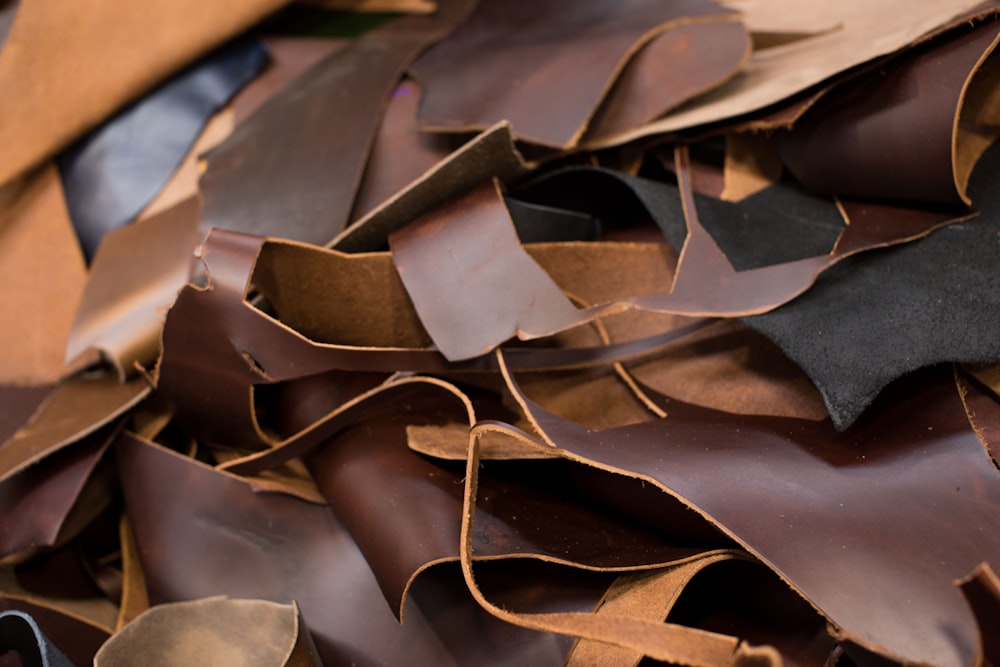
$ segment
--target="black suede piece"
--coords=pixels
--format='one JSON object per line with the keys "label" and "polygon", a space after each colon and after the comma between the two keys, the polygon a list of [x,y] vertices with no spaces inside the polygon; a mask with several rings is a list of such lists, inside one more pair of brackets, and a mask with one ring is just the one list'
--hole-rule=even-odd
{"label": "black suede piece", "polygon": [[776,342],[788,356],[805,370],[822,394],[835,425],[840,431],[851,425],[887,383],[915,369],[942,362],[992,362],[1000,360],[1000,189],[1000,145],[995,145],[978,161],[968,191],[981,216],[967,222],[950,225],[914,242],[849,258],[824,273],[809,292],[772,312],[742,319],[745,324]]}
{"label": "black suede piece", "polygon": [[[728,202],[696,194],[696,204],[699,220],[738,271],[825,254],[831,250],[845,225],[832,197],[810,195],[791,181],[783,181],[739,202]],[[687,231],[676,184],[635,177],[604,169],[587,167],[572,167],[546,175],[513,192],[507,199],[586,214],[599,220],[603,231],[621,229],[651,221],[656,223],[674,248],[680,252]]]}

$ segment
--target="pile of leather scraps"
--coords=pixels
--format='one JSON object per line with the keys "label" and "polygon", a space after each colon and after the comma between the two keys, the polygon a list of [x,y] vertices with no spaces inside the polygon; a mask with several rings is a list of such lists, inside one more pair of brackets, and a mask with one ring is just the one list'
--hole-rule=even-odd
{"label": "pile of leather scraps", "polygon": [[59,4],[46,0],[0,0],[0,480],[0,664],[499,665],[880,666],[975,667],[1000,664],[1000,144],[1000,3],[967,1],[557,0],[325,0],[284,8],[279,0],[168,1]]}

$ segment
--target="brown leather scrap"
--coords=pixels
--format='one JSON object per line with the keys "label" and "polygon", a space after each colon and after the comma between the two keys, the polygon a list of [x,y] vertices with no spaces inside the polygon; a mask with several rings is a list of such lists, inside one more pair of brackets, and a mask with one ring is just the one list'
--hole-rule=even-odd
{"label": "brown leather scrap", "polygon": [[21,178],[0,186],[0,319],[5,323],[0,329],[0,382],[39,385],[55,383],[69,370],[62,357],[75,311],[82,295],[86,269],[67,211],[57,169],[51,164]]}
{"label": "brown leather scrap", "polygon": [[345,228],[381,115],[391,93],[414,57],[466,15],[469,3],[464,0],[441,2],[435,14],[403,16],[367,33],[321,61],[269,100],[207,156],[208,166],[200,182],[205,200],[203,225],[317,243],[326,243]]}
{"label": "brown leather scrap", "polygon": [[[783,161],[799,181],[812,191],[852,198],[920,202],[930,205],[958,207],[971,203],[965,189],[977,156],[962,135],[968,131],[989,132],[1000,122],[1000,108],[990,108],[987,86],[991,87],[997,65],[988,65],[1000,35],[1000,25],[990,20],[970,30],[958,30],[910,50],[898,58],[827,93],[797,121],[793,129],[776,137]],[[979,139],[984,149],[990,142],[991,134]],[[983,94],[967,96],[967,91],[983,90]],[[975,82],[980,74],[987,75],[982,83]]]}
{"label": "brown leather scrap", "polygon": [[[996,506],[1000,501],[1000,478],[967,421],[952,380],[926,378],[908,391],[901,390],[865,421],[844,434],[837,434],[831,424],[784,418],[737,416],[665,400],[666,419],[594,433],[539,408],[509,379],[510,388],[543,439],[570,458],[643,479],[682,500],[770,566],[830,620],[835,637],[897,660],[922,660],[941,665],[968,665],[977,653],[979,642],[974,619],[951,582],[983,560],[994,561],[1000,556]],[[877,606],[867,602],[873,595],[881,601]]]}
{"label": "brown leather scrap", "polygon": [[232,599],[216,597],[205,599],[159,605],[144,612],[107,641],[94,657],[94,667],[111,667],[133,665],[138,661],[148,665],[187,665],[201,663],[240,665],[266,667],[318,667],[322,664],[296,604],[285,605],[259,600]]}
{"label": "brown leather scrap", "polygon": [[997,665],[1000,661],[1000,639],[995,631],[996,624],[1000,621],[1000,580],[991,566],[987,563],[982,563],[970,574],[957,582],[978,620],[983,644],[981,659],[983,665]]}
{"label": "brown leather scrap", "polygon": [[[502,120],[509,120],[517,137],[557,148],[577,144],[602,101],[618,78],[624,92],[623,107],[631,100],[630,89],[655,63],[646,63],[642,53],[649,48],[652,61],[660,51],[655,42],[664,38],[663,52],[670,53],[672,60],[691,58],[691,65],[677,64],[673,70],[680,80],[675,88],[658,81],[651,105],[623,109],[613,105],[598,125],[598,131],[613,130],[633,122],[633,109],[642,117],[654,116],[693,94],[727,78],[741,62],[747,45],[746,33],[737,27],[735,38],[725,26],[721,32],[730,44],[717,61],[700,58],[697,49],[670,32],[694,22],[731,22],[735,17],[731,11],[706,0],[686,0],[666,5],[640,1],[621,3],[594,0],[569,12],[558,2],[535,2],[530,8],[488,0],[482,2],[469,20],[415,63],[412,69],[426,90],[419,109],[421,125],[426,129],[456,131],[480,131]],[[711,39],[721,37],[713,30]]]}

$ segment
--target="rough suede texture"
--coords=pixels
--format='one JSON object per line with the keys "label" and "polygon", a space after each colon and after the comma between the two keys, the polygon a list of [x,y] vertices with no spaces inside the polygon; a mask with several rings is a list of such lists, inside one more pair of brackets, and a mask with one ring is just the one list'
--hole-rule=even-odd
{"label": "rough suede texture", "polygon": [[850,258],[824,273],[809,293],[769,313],[743,319],[745,324],[773,340],[806,371],[822,393],[835,425],[842,430],[849,427],[887,383],[915,369],[942,362],[992,362],[1000,360],[1000,289],[1000,192],[994,187],[1000,176],[1000,146],[994,146],[981,158],[970,180],[969,195],[981,215],[967,222],[951,225],[915,242]]}

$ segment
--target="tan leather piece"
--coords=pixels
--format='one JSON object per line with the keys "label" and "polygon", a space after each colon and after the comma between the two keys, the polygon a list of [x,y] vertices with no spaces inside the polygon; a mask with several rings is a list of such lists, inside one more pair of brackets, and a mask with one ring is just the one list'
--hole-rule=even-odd
{"label": "tan leather piece", "polygon": [[138,221],[107,234],[96,253],[66,349],[66,358],[72,360],[94,348],[117,370],[122,381],[136,373],[136,367],[151,367],[158,357],[163,319],[176,294],[187,282],[194,249],[199,239],[200,205],[194,197],[148,219]]}
{"label": "tan leather piece", "polygon": [[[716,4],[699,0],[687,0],[667,5],[644,2],[609,3],[596,0],[580,6],[575,12],[565,12],[560,3],[536,2],[529,8],[502,2],[482,2],[469,20],[415,63],[412,69],[425,88],[420,108],[420,124],[426,129],[442,131],[480,131],[502,120],[509,120],[518,138],[552,147],[570,147],[579,142],[600,104],[640,50],[671,29],[693,22],[728,21],[734,14]],[[695,90],[707,88],[730,74],[736,68],[724,58],[721,75],[712,68],[698,66],[698,53],[680,49],[677,57],[692,57],[692,65],[680,65],[677,70],[699,76],[679,87],[677,103]],[[745,50],[746,36],[743,32],[737,62]],[[619,121],[609,122],[615,128]]]}
{"label": "tan leather piece", "polygon": [[86,267],[67,212],[57,169],[51,164],[0,187],[0,320],[5,323],[0,329],[0,382],[11,384],[52,384],[69,371],[62,355],[86,277]]}
{"label": "tan leather piece", "polygon": [[724,166],[724,188],[720,194],[721,199],[735,202],[746,198],[764,189],[780,180],[783,166],[780,157],[770,141],[765,136],[746,133],[742,134],[728,133],[726,137],[726,148]]}
{"label": "tan leather piece", "polygon": [[404,189],[338,234],[327,246],[340,251],[353,253],[386,249],[389,234],[419,216],[495,178],[504,181],[525,175],[530,167],[515,147],[509,122],[501,122],[488,128],[439,162]]}
{"label": "tan leather piece", "polygon": [[128,515],[123,513],[119,523],[119,543],[121,551],[122,571],[122,590],[115,630],[120,630],[150,607],[150,603],[137,545]]}
{"label": "tan leather piece", "polygon": [[197,664],[244,665],[248,667],[318,667],[322,664],[295,603],[285,605],[259,600],[242,600],[216,597],[192,601],[158,605],[146,611],[119,631],[101,647],[94,659],[94,667],[116,667],[140,663],[165,667]]}
{"label": "tan leather piece", "polygon": [[[758,414],[820,420],[827,418],[827,411],[821,396],[807,376],[772,343],[733,320],[720,320],[711,326],[675,343],[652,358],[629,363],[625,366],[642,384],[662,393],[693,404],[739,414]],[[528,375],[520,381],[527,388]]]}
{"label": "tan leather piece", "polygon": [[123,384],[110,373],[100,372],[75,376],[54,390],[36,411],[28,423],[0,445],[0,481],[6,480],[31,465],[94,432],[139,403],[151,391],[145,379],[140,377]]}
{"label": "tan leather piece", "polygon": [[5,158],[0,168],[0,182],[5,182],[45,159],[111,114],[114,110],[145,92],[173,72],[227,38],[238,34],[284,3],[280,0],[255,0],[205,4],[191,0],[142,3],[116,2],[95,7],[65,7],[44,0],[22,3],[0,55],[0,90],[18,91],[18,95],[5,95],[0,102],[0,144],[5,147]]}
{"label": "tan leather piece", "polygon": [[[646,572],[624,574],[610,587],[595,612],[597,616],[640,618],[663,623],[685,587],[696,574],[715,563],[741,555],[737,552],[708,552],[701,558],[665,568]],[[610,666],[633,667],[641,661],[643,655],[634,651],[593,641],[581,640],[576,643],[566,661],[566,667]]]}
{"label": "tan leather piece", "polygon": [[685,23],[671,27],[654,37],[638,50],[621,72],[605,99],[591,118],[583,138],[585,142],[622,133],[665,114],[736,76],[749,57],[751,50],[750,34],[737,15],[727,20]]}
{"label": "tan leather piece", "polygon": [[[522,394],[511,378],[509,386],[538,431],[551,446],[565,449],[569,458],[651,482],[688,505],[764,561],[830,620],[835,637],[896,660],[919,659],[939,665],[968,665],[977,648],[975,622],[951,581],[976,563],[1000,557],[995,507],[1000,501],[1000,484],[995,469],[969,426],[953,383],[939,378],[922,382],[849,433],[838,435],[830,424],[765,417],[737,417],[664,399],[668,419],[594,433],[544,411]],[[801,527],[817,525],[826,527],[819,534]],[[665,456],[664,438],[675,444]],[[873,594],[884,603],[868,605]]]}
{"label": "tan leather piece", "polygon": [[[586,147],[624,143],[648,135],[672,132],[729,119],[762,110],[850,68],[896,51],[945,28],[963,23],[976,8],[983,6],[979,0],[950,0],[944,3],[933,0],[859,0],[819,5],[798,3],[793,0],[746,0],[728,3],[729,7],[740,10],[751,32],[786,32],[815,33],[815,37],[752,53],[741,74],[682,109],[635,130]],[[984,15],[992,10],[979,10]]]}
{"label": "tan leather piece", "polygon": [[[861,199],[920,202],[931,205],[958,207],[971,203],[964,190],[974,162],[989,143],[981,132],[1000,123],[1000,104],[989,104],[993,77],[982,81],[977,71],[990,60],[1000,36],[1000,25],[991,20],[970,30],[957,30],[932,42],[917,47],[891,61],[832,90],[800,118],[788,135],[779,135],[778,144],[785,164],[801,183],[814,192]],[[979,127],[980,149],[969,154],[962,127]],[[977,92],[967,110],[966,93],[971,87]],[[999,66],[993,63],[984,74],[989,74]]]}

